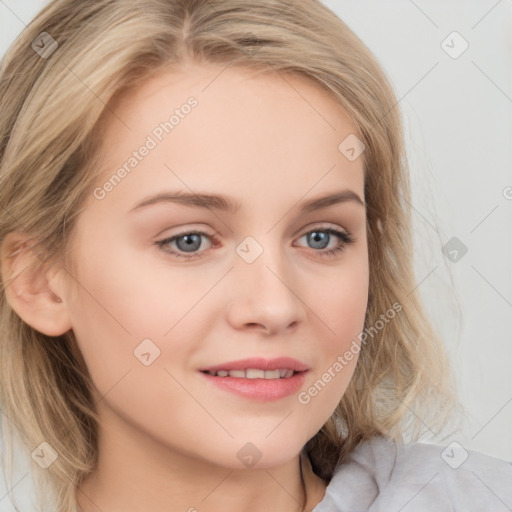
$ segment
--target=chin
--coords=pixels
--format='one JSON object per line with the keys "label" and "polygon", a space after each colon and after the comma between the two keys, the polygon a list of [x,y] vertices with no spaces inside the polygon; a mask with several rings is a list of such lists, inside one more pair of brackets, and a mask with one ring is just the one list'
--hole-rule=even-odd
{"label": "chin", "polygon": [[307,440],[303,442],[296,439],[291,439],[291,436],[276,436],[271,440],[272,433],[266,440],[264,436],[255,439],[248,436],[234,439],[227,443],[215,443],[219,451],[210,454],[209,460],[216,465],[235,470],[240,469],[268,469],[285,465],[298,456]]}

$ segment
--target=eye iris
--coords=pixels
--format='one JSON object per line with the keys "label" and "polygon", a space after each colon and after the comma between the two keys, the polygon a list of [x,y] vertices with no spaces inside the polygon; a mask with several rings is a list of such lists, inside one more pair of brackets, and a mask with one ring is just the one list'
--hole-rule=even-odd
{"label": "eye iris", "polygon": [[[196,234],[187,234],[176,239],[176,243],[179,249],[187,252],[191,252],[197,250],[201,245],[201,236]],[[185,239],[185,244],[179,243]]]}
{"label": "eye iris", "polygon": [[[313,246],[314,248],[321,249],[325,248],[328,244],[329,240],[329,234],[328,234],[324,232],[318,232],[314,231],[309,234],[308,239],[309,237],[310,243],[312,240]],[[320,242],[320,246],[315,245]]]}

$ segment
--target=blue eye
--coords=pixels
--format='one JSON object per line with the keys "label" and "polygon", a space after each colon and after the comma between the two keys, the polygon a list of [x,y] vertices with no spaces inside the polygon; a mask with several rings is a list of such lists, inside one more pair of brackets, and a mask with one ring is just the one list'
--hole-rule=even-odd
{"label": "blue eye", "polygon": [[[329,257],[341,252],[347,246],[351,244],[355,241],[351,234],[346,231],[342,231],[332,228],[317,228],[306,233],[300,238],[306,238],[307,242],[308,243],[312,244],[312,248],[317,249],[321,249],[321,251],[313,251],[322,257]],[[325,250],[331,241],[333,235],[338,239],[337,243],[332,247],[326,250]]]}
{"label": "blue eye", "polygon": [[[156,243],[164,251],[181,258],[189,259],[197,256],[197,251],[202,245],[202,236],[213,239],[214,238],[206,233],[199,231],[189,231],[177,234]],[[171,244],[175,244],[177,250],[172,248],[171,249]],[[190,256],[182,253],[182,252],[191,254]]]}
{"label": "blue eye", "polygon": [[[155,244],[165,252],[179,258],[190,259],[200,257],[212,244],[205,248],[203,245],[203,236],[218,245],[218,240],[213,236],[201,231],[186,231],[160,241]],[[347,246],[353,243],[355,240],[349,232],[330,228],[319,228],[309,231],[299,238],[306,238],[308,244],[311,244],[310,248],[314,249],[313,253],[322,257],[326,257],[333,256],[340,252]],[[334,237],[335,245],[327,249]]]}

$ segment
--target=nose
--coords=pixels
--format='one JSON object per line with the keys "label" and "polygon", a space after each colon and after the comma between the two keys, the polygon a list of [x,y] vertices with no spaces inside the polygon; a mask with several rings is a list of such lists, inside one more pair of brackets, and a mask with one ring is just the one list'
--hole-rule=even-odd
{"label": "nose", "polygon": [[278,249],[271,250],[267,246],[258,258],[251,263],[236,255],[234,268],[231,273],[227,317],[232,327],[238,330],[248,329],[261,332],[267,335],[275,335],[284,334],[293,330],[306,318],[306,308],[300,285],[300,281],[293,272],[293,267],[286,261],[286,257],[282,250]]}

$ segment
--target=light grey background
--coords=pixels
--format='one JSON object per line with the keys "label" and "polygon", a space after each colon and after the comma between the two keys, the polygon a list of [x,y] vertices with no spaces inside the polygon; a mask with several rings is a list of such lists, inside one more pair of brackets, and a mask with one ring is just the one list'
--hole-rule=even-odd
{"label": "light grey background", "polygon": [[[417,282],[431,316],[445,340],[455,368],[461,401],[468,411],[463,429],[441,443],[457,440],[462,446],[512,461],[512,97],[512,1],[508,0],[342,0],[324,0],[325,4],[331,8],[346,22],[377,56],[394,85],[404,119],[412,177],[417,262],[416,266]],[[38,0],[0,0],[0,55],[46,2]],[[454,236],[469,249],[466,254],[454,262],[442,253],[442,248]],[[464,38],[469,48],[455,59],[444,50],[459,52]]]}

